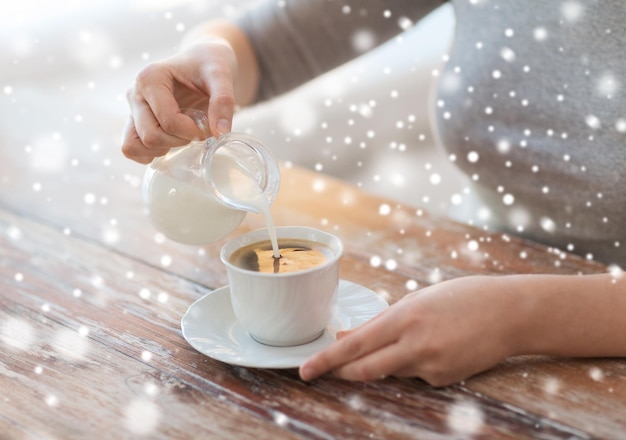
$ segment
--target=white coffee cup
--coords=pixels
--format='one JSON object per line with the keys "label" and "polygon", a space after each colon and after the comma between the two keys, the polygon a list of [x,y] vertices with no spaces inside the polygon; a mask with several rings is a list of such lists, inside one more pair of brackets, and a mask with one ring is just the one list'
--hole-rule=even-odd
{"label": "white coffee cup", "polygon": [[339,238],[329,233],[310,227],[276,227],[277,239],[298,239],[318,243],[330,250],[328,257],[323,263],[308,269],[285,273],[264,273],[239,267],[230,262],[233,252],[254,243],[270,240],[267,228],[249,232],[228,241],[221,249],[220,257],[227,270],[231,302],[236,319],[252,338],[261,343],[274,346],[291,346],[305,344],[318,338],[329,323],[336,300],[339,277],[339,261],[343,253],[343,244]]}

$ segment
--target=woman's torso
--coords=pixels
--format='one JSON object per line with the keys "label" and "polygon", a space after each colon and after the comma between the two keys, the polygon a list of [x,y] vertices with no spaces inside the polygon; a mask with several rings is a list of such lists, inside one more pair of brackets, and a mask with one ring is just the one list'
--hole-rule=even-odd
{"label": "woman's torso", "polygon": [[447,151],[472,180],[469,206],[462,219],[521,234],[546,243],[609,263],[626,263],[626,229],[623,224],[626,217],[626,106],[624,102],[626,63],[621,51],[626,44],[626,4],[618,0],[603,1],[589,0],[556,2],[539,0],[520,2],[510,0],[454,1],[457,22],[454,42],[438,85],[434,108],[439,136]]}

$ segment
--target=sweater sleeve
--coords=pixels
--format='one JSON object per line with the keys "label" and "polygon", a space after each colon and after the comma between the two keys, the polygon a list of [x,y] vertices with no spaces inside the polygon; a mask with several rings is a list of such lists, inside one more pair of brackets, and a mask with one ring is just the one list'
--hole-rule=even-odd
{"label": "sweater sleeve", "polygon": [[446,1],[444,0],[285,0],[262,0],[255,3],[238,18],[237,23],[250,39],[258,59],[261,77],[257,101],[262,101],[288,91],[360,55],[366,50],[381,44],[403,31],[408,23],[415,23]]}

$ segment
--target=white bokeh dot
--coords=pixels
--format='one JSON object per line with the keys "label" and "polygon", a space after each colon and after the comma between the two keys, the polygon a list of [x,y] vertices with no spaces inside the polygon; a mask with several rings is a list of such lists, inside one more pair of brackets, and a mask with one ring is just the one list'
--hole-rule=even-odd
{"label": "white bokeh dot", "polygon": [[470,402],[458,402],[451,405],[449,408],[447,416],[447,425],[454,433],[466,435],[473,435],[480,431],[484,423],[484,416],[482,410],[476,405]]}
{"label": "white bokeh dot", "polygon": [[158,425],[161,415],[161,411],[157,404],[144,398],[140,398],[131,401],[124,409],[124,419],[123,423],[126,429],[135,435],[146,436],[154,432]]}
{"label": "white bokeh dot", "polygon": [[479,159],[479,155],[478,153],[474,151],[470,151],[467,155],[467,160],[471,163],[476,163]]}

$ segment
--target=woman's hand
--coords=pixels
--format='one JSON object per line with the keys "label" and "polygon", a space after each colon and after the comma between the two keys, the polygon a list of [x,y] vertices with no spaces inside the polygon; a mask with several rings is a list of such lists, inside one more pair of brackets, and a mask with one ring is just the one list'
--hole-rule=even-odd
{"label": "woman's hand", "polygon": [[371,321],[341,337],[336,343],[307,360],[299,369],[303,380],[310,380],[328,371],[348,380],[373,380],[390,375],[420,377],[432,385],[441,386],[457,382],[490,368],[510,355],[537,354],[570,357],[626,357],[626,321],[623,317],[626,306],[626,279],[621,272],[584,275],[553,275],[549,274],[463,277],[440,283],[408,295]]}
{"label": "woman's hand", "polygon": [[155,157],[165,155],[170,148],[186,144],[195,139],[200,139],[204,137],[192,119],[181,112],[180,108],[194,108],[208,113],[210,133],[216,136],[230,131],[235,105],[234,85],[237,68],[237,59],[233,50],[226,40],[218,38],[208,38],[195,43],[182,52],[170,58],[150,64],[140,71],[133,86],[126,92],[132,115],[123,134],[122,151],[129,158],[141,163],[149,163]]}
{"label": "woman's hand", "polygon": [[516,326],[520,319],[519,295],[513,290],[515,283],[508,277],[471,276],[446,281],[408,295],[375,318],[357,329],[344,333],[335,344],[307,360],[300,368],[300,375],[305,380],[310,380],[328,371],[332,371],[338,377],[350,380],[374,380],[391,375],[402,377],[419,377],[435,386],[442,386],[463,380],[477,373],[490,368],[515,352]]}

